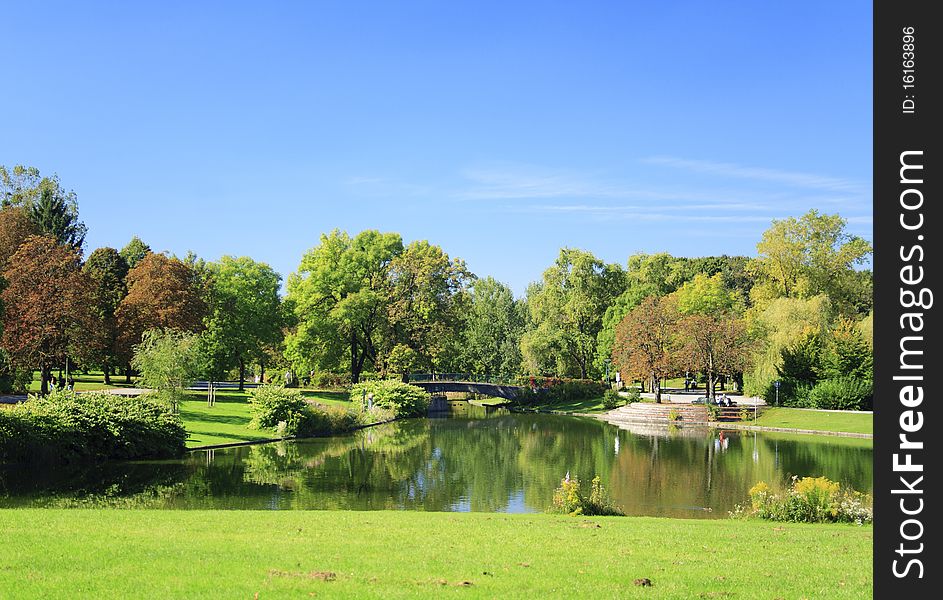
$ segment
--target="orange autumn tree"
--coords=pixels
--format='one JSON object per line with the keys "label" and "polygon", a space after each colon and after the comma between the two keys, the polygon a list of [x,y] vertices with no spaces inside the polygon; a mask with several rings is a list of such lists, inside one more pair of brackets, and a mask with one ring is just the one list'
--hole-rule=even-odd
{"label": "orange autumn tree", "polygon": [[150,252],[127,273],[127,294],[121,301],[115,314],[118,328],[118,347],[127,367],[126,376],[130,383],[130,362],[134,347],[141,342],[143,333],[151,329],[171,329],[187,332],[200,332],[207,309],[203,291],[203,285],[197,272],[181,260]]}
{"label": "orange autumn tree", "polygon": [[5,271],[10,259],[24,241],[31,236],[40,234],[39,228],[30,219],[25,209],[14,206],[8,206],[0,209],[0,272]]}
{"label": "orange autumn tree", "polygon": [[678,344],[675,328],[680,318],[673,298],[650,296],[642,301],[636,308],[629,312],[616,328],[616,338],[612,355],[613,362],[620,370],[624,379],[648,380],[655,395],[656,402],[661,402],[660,380],[675,373],[677,369],[677,360],[676,351]]}
{"label": "orange autumn tree", "polygon": [[41,375],[41,394],[47,394],[53,368],[63,366],[67,358],[82,360],[90,349],[97,347],[96,338],[100,329],[94,306],[94,291],[91,281],[82,271],[81,256],[76,249],[59,243],[53,238],[46,236],[30,236],[22,243],[10,259],[3,276],[7,287],[2,291],[3,311],[3,346],[15,364],[24,368],[39,368]]}

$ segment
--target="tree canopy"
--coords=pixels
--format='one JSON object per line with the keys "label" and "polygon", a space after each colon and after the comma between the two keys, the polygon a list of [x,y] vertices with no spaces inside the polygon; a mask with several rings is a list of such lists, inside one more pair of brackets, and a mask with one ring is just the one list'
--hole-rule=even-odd
{"label": "tree canopy", "polygon": [[246,364],[251,361],[264,361],[265,348],[278,342],[282,334],[283,318],[279,293],[281,278],[269,265],[257,262],[247,257],[224,256],[216,263],[210,266],[209,312],[207,316],[204,338],[208,354],[216,359],[211,369],[217,376],[234,367],[239,369],[240,389],[244,389]]}
{"label": "tree canopy", "polygon": [[97,347],[95,337],[100,331],[96,313],[93,284],[81,268],[81,258],[75,249],[47,236],[28,237],[12,257],[4,274],[7,285],[2,293],[3,309],[3,345],[15,364],[29,368],[37,367],[41,370],[41,392],[46,394],[52,368],[65,362],[67,357],[83,359],[90,349]]}
{"label": "tree canopy", "polygon": [[523,335],[522,350],[531,370],[548,371],[554,375],[586,378],[599,374],[594,362],[597,352],[597,338],[603,326],[603,317],[608,305],[625,290],[625,273],[619,265],[605,263],[586,251],[563,248],[554,265],[544,271],[542,281],[529,287],[527,303],[530,319],[530,329]]}

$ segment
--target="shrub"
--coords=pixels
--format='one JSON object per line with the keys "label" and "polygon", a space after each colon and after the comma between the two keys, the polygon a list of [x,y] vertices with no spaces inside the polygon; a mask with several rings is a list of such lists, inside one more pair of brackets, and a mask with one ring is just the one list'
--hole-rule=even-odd
{"label": "shrub", "polygon": [[311,381],[311,385],[319,389],[340,390],[349,389],[351,385],[351,374],[349,373],[316,372]]}
{"label": "shrub", "polygon": [[608,389],[604,392],[602,404],[605,409],[610,410],[617,408],[621,403],[622,399],[616,391],[611,389]]}
{"label": "shrub", "polygon": [[819,381],[808,393],[808,404],[815,408],[842,410],[868,410],[872,409],[873,383],[869,380],[850,377],[841,377]]}
{"label": "shrub", "polygon": [[398,380],[387,379],[383,380],[367,381],[356,384],[351,388],[350,397],[351,401],[360,407],[360,411],[366,410],[368,403],[367,397],[371,394],[373,406],[388,409],[398,418],[424,415],[428,410],[430,399],[429,394],[419,387],[407,384]]}
{"label": "shrub", "polygon": [[575,478],[571,480],[568,475],[561,482],[560,486],[555,490],[552,504],[548,512],[560,514],[594,516],[621,516],[625,513],[613,504],[607,492],[602,484],[599,476],[594,477],[591,483],[591,488],[589,496],[583,494],[579,480]]}
{"label": "shrub", "polygon": [[707,408],[709,421],[716,421],[720,415],[720,409],[718,406],[708,403],[706,407]]}
{"label": "shrub", "polygon": [[873,517],[869,496],[853,490],[843,490],[839,484],[824,477],[805,477],[801,479],[793,477],[791,484],[785,493],[777,494],[764,482],[759,482],[749,490],[750,504],[749,511],[740,506],[734,514],[740,516],[754,516],[768,520],[779,521],[817,523],[826,522],[853,522],[859,524],[872,522]]}
{"label": "shrub", "polygon": [[[609,389],[607,385],[598,381],[586,379],[569,379],[553,378],[523,377],[517,382],[525,388],[519,403],[553,403],[597,398],[604,395],[605,391]],[[528,389],[532,390],[537,389],[537,394],[527,393]]]}
{"label": "shrub", "polygon": [[187,434],[180,421],[166,405],[148,396],[130,398],[102,393],[77,393],[67,390],[58,390],[45,397],[31,396],[28,401],[0,414],[0,460],[51,460],[65,462],[80,460],[163,458],[179,456],[184,452]]}
{"label": "shrub", "polygon": [[625,396],[621,396],[625,399],[626,404],[636,403],[641,401],[641,395],[639,389],[635,387],[632,387],[625,390]]}
{"label": "shrub", "polygon": [[252,406],[253,416],[250,426],[258,428],[276,428],[281,421],[288,423],[293,420],[298,420],[300,415],[309,405],[299,391],[295,389],[288,389],[280,385],[267,384],[259,386],[250,392],[249,401]]}
{"label": "shrub", "polygon": [[273,429],[279,437],[304,437],[348,431],[359,424],[358,414],[341,407],[313,406],[305,399],[297,389],[290,389],[277,385],[262,385],[253,390],[250,397],[254,415],[250,425],[257,428]]}

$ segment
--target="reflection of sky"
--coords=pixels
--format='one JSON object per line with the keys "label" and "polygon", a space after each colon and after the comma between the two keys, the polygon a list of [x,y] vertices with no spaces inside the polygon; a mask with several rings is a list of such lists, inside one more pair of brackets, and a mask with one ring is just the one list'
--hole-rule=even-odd
{"label": "reflection of sky", "polygon": [[532,507],[527,506],[524,500],[524,495],[523,490],[517,490],[510,495],[508,505],[505,512],[514,513],[532,513],[536,512]]}

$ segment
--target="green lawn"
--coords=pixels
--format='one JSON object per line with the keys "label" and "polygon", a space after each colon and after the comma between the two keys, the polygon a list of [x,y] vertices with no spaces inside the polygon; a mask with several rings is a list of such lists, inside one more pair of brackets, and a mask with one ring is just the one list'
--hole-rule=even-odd
{"label": "green lawn", "polygon": [[589,413],[596,412],[605,412],[606,410],[603,406],[603,396],[581,400],[570,400],[551,403],[538,404],[531,407],[540,410],[566,412],[585,412]]}
{"label": "green lawn", "polygon": [[[132,384],[127,384],[124,375],[116,375],[111,377],[112,385],[105,385],[103,382],[103,375],[102,371],[90,371],[87,375],[79,372],[70,373],[75,380],[75,391],[85,391],[103,389],[109,389],[129,387],[134,387],[134,377],[132,377]],[[27,388],[29,392],[39,392],[41,386],[40,375],[39,371],[35,371],[31,382]],[[54,375],[59,374],[55,371]]]}
{"label": "green lawn", "polygon": [[766,410],[754,424],[762,426],[813,430],[873,434],[873,415],[868,413],[827,412],[778,407],[774,407]]}
{"label": "green lawn", "polygon": [[[191,400],[185,401],[181,407],[180,414],[184,425],[190,435],[186,445],[191,448],[202,446],[267,439],[274,437],[273,432],[249,428],[248,425],[252,417],[251,406],[248,402],[249,393],[235,390],[217,390],[215,406],[207,407],[205,392],[196,392],[190,393]],[[350,406],[346,393],[302,390],[304,396],[321,404],[339,406]]]}
{"label": "green lawn", "polygon": [[[872,527],[784,524],[756,521],[659,519],[655,518],[582,518],[561,516],[455,513],[322,511],[177,511],[20,509],[0,511],[0,528],[4,533],[4,551],[0,556],[0,590],[16,591],[16,598],[280,598],[291,597],[408,598],[438,595],[493,598],[863,598],[872,596]],[[645,577],[651,587],[634,584]]]}

